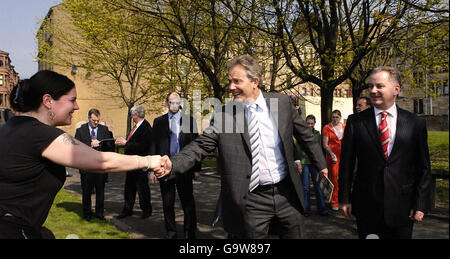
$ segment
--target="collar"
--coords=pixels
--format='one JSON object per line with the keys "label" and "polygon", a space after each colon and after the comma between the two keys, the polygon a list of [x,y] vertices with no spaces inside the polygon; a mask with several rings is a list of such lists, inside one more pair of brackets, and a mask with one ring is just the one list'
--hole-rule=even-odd
{"label": "collar", "polygon": [[181,115],[181,113],[179,111],[177,113],[173,114],[170,112],[168,112],[168,115],[170,121],[174,116],[177,120],[180,119]]}
{"label": "collar", "polygon": [[[390,116],[395,117],[397,116],[397,107],[395,102],[391,107],[386,110],[386,111]],[[374,106],[374,109],[375,117],[379,115],[380,113],[384,111],[379,109]]]}
{"label": "collar", "polygon": [[95,127],[91,127],[93,126],[88,122],[88,126],[91,131],[93,129],[96,130],[98,129],[98,126],[94,128]]}
{"label": "collar", "polygon": [[144,119],[142,120],[135,125],[136,126],[136,130],[144,121]]}
{"label": "collar", "polygon": [[[265,99],[261,90],[260,91],[259,96],[257,98],[254,103],[255,104],[257,104],[257,107],[263,111],[267,111],[267,104]],[[247,111],[250,105],[246,104],[245,105]]]}

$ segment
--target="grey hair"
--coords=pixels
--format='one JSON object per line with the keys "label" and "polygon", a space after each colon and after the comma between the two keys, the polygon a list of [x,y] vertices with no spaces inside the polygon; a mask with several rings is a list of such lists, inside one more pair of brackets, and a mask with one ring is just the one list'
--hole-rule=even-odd
{"label": "grey hair", "polygon": [[376,73],[381,72],[386,72],[390,75],[389,76],[390,81],[394,84],[398,84],[401,88],[401,76],[400,71],[396,68],[388,66],[380,66],[375,68],[370,72],[369,76],[371,76]]}
{"label": "grey hair", "polygon": [[131,115],[135,115],[134,114],[138,115],[138,117],[143,118],[145,117],[145,109],[142,105],[139,105],[132,107],[130,111]]}
{"label": "grey hair", "polygon": [[262,70],[258,60],[255,58],[249,55],[242,55],[235,58],[230,62],[228,64],[228,72],[232,68],[237,65],[240,65],[244,67],[246,71],[247,75],[247,76],[251,81],[255,78],[259,78],[259,84],[258,86],[260,89],[263,84],[262,81]]}

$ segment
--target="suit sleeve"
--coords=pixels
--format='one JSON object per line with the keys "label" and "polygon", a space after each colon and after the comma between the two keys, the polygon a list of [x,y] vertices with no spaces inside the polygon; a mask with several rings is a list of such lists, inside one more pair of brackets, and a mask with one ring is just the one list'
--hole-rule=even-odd
{"label": "suit sleeve", "polygon": [[83,139],[82,128],[84,126],[82,126],[76,129],[75,138],[76,139],[85,144],[89,146],[90,146],[90,140],[91,142],[90,138],[88,142],[84,137]]}
{"label": "suit sleeve", "polygon": [[138,141],[130,141],[126,143],[125,148],[129,154],[134,154],[143,155],[148,154],[149,149],[152,141],[152,129],[150,125],[148,123],[148,127],[145,128],[143,132],[140,136]]}
{"label": "suit sleeve", "polygon": [[[103,151],[115,152],[115,148],[114,141],[104,141],[106,142],[102,142],[102,147]],[[106,137],[104,138],[113,139],[113,134],[107,127],[106,130]]]}
{"label": "suit sleeve", "polygon": [[429,200],[431,176],[431,169],[429,153],[428,145],[427,141],[428,137],[426,126],[426,121],[419,117],[418,134],[419,135],[415,137],[419,140],[418,142],[418,146],[416,149],[416,167],[415,180],[416,184],[415,197],[415,209],[424,212],[428,212],[430,208]]}
{"label": "suit sleeve", "polygon": [[306,153],[310,158],[313,165],[320,171],[327,168],[327,164],[323,155],[321,146],[311,130],[306,124],[298,113],[294,106],[292,104],[290,98],[288,98],[290,103],[291,109],[292,118],[294,130],[293,132],[296,139],[300,146]]}
{"label": "suit sleeve", "polygon": [[352,185],[354,169],[356,157],[354,145],[354,122],[353,124],[354,115],[349,115],[346,126],[344,130],[344,135],[342,143],[341,156],[340,154],[339,177],[338,181],[339,189],[338,187],[339,192],[338,195],[339,199],[339,203],[347,204],[351,202],[350,197]]}
{"label": "suit sleeve", "polygon": [[152,138],[151,142],[149,146],[148,153],[150,155],[158,155],[157,152],[158,149],[157,146],[159,143],[159,131],[158,129],[159,125],[158,118],[155,118],[153,122],[153,127],[151,136]]}

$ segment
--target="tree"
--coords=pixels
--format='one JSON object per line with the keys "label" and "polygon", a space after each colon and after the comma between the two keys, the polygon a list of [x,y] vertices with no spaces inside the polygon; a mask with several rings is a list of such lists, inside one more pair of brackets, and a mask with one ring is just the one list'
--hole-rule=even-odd
{"label": "tree", "polygon": [[[273,0],[271,3],[273,14],[276,18],[276,34],[281,43],[286,61],[293,73],[305,81],[314,83],[321,88],[321,108],[322,126],[330,122],[334,89],[340,84],[346,81],[366,56],[387,40],[397,27],[402,18],[408,12],[408,6],[396,1],[370,1],[366,0],[338,1],[334,0],[324,1],[279,1]],[[318,66],[308,66],[305,62],[305,57],[301,52],[301,45],[310,45],[315,50]]]}
{"label": "tree", "polygon": [[[47,19],[43,23],[37,37],[40,43],[38,60],[65,67],[71,67],[75,65],[86,70],[89,75],[96,76],[96,82],[100,82],[109,87],[101,93],[109,97],[121,100],[129,111],[134,105],[145,103],[156,90],[158,79],[161,75],[155,74],[156,68],[161,64],[162,53],[153,45],[160,45],[157,37],[153,37],[152,27],[146,27],[137,22],[136,17],[131,13],[116,8],[100,0],[65,0],[62,5],[67,12],[63,20],[67,20],[72,29],[58,25]],[[131,117],[128,111],[127,132],[131,131]],[[54,48],[56,41],[61,48]],[[131,33],[139,30],[142,33]]]}

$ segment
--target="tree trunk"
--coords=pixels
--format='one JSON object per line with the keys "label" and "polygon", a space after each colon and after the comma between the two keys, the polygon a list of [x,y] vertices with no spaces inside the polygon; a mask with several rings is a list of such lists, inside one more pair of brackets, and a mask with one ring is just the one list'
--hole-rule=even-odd
{"label": "tree trunk", "polygon": [[331,116],[333,105],[333,96],[334,88],[336,87],[332,87],[325,85],[321,87],[321,124],[322,128],[331,121]]}

